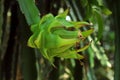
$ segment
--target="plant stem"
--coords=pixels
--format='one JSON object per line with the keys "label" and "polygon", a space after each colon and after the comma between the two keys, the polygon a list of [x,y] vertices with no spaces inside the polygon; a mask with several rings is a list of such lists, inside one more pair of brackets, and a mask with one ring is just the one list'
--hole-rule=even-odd
{"label": "plant stem", "polygon": [[117,1],[113,1],[115,2],[113,10],[114,15],[113,13],[114,17],[115,31],[115,73],[114,78],[115,76],[114,80],[120,80],[120,35],[119,37],[120,33],[120,24],[119,20],[120,18],[119,13],[120,15],[120,9],[117,7],[120,7],[119,3],[120,5],[120,1],[119,0],[115,0]]}

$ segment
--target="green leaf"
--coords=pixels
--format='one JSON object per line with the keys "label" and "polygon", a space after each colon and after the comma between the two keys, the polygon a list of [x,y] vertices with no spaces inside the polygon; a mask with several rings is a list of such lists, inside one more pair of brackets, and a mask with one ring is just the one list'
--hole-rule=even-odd
{"label": "green leaf", "polygon": [[85,37],[86,38],[87,37],[91,34],[93,33],[94,29],[92,27],[91,29],[81,32],[84,38]]}
{"label": "green leaf", "polygon": [[90,43],[81,48],[77,50],[77,52],[81,52],[87,49],[90,45]]}
{"label": "green leaf", "polygon": [[87,26],[90,26],[91,24],[87,22],[83,21],[79,22],[74,22],[74,21],[70,23],[74,24],[75,29],[76,28],[79,28]]}
{"label": "green leaf", "polygon": [[69,11],[69,8],[64,11],[64,12],[57,15],[56,18],[64,18],[65,19]]}
{"label": "green leaf", "polygon": [[61,25],[66,27],[67,28],[75,26],[73,25],[75,24],[73,24],[69,21],[65,20],[67,19],[61,18],[57,18],[57,19],[61,24]]}
{"label": "green leaf", "polygon": [[93,68],[95,64],[94,63],[94,58],[95,54],[91,47],[88,48],[89,56],[90,56],[89,59],[90,63],[90,67]]}
{"label": "green leaf", "polygon": [[94,14],[98,25],[98,37],[97,35],[98,40],[97,41],[102,37],[104,29],[104,25],[102,17],[100,13],[98,12],[100,11],[94,10]]}
{"label": "green leaf", "polygon": [[76,52],[77,51],[67,50],[66,51],[57,55],[59,57],[65,58],[68,59],[72,58],[77,59],[83,59],[84,57]]}
{"label": "green leaf", "polygon": [[50,13],[48,14],[43,16],[39,23],[40,24],[46,23],[46,22],[54,20],[54,16]]}
{"label": "green leaf", "polygon": [[111,15],[112,13],[109,9],[103,6],[101,6],[101,7],[103,14],[107,15]]}

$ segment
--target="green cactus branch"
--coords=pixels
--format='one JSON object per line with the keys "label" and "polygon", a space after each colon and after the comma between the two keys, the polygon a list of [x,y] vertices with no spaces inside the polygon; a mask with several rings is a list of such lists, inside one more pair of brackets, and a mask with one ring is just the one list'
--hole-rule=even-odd
{"label": "green cactus branch", "polygon": [[19,5],[22,12],[24,14],[28,24],[30,25],[38,23],[40,20],[40,13],[38,9],[35,4],[34,0],[18,0]]}

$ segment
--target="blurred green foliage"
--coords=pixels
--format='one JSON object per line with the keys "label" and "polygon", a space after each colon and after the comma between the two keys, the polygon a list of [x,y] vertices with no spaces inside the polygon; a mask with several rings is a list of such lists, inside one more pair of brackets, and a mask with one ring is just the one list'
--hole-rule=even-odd
{"label": "blurred green foliage", "polygon": [[[2,45],[0,45],[0,47],[4,47],[4,48],[1,61],[0,65],[1,67],[0,76],[2,76],[0,80],[9,79],[7,78],[14,80],[18,79],[17,71],[20,70],[19,74],[22,74],[19,76],[21,79],[28,80],[113,80],[113,73],[114,75],[113,66],[113,55],[115,47],[114,44],[114,32],[111,28],[111,20],[109,16],[113,13],[107,8],[107,2],[103,0],[34,0],[36,1],[30,0],[18,0],[22,13],[21,13],[17,3],[15,0],[11,1],[4,0],[5,2],[8,6],[4,6],[4,17],[3,15],[4,21],[1,23],[5,24],[9,24],[9,26],[3,25],[1,30],[3,30],[3,34],[0,34],[1,35]],[[82,51],[85,49],[83,48],[84,44],[90,44],[87,42],[92,42],[88,49],[84,51],[85,52],[79,52],[80,55],[84,56],[84,59],[79,60],[71,59],[57,58],[55,57],[54,63],[55,67],[52,67],[50,63],[41,55],[42,53],[37,49],[33,49],[27,46],[27,42],[32,33],[31,33],[29,25],[38,24],[41,18],[39,17],[42,17],[49,13],[50,13],[55,16],[60,13],[62,13],[68,8],[70,8],[69,14],[66,14],[66,20],[67,18],[70,22],[73,21],[85,21],[93,25],[90,27],[83,27],[80,29],[83,35],[86,36],[86,32],[84,33],[85,30],[89,31],[87,35],[92,32],[87,29],[95,28],[93,34],[83,41],[85,42],[83,43],[80,42],[78,48],[82,48]],[[5,38],[7,32],[4,29],[9,29],[10,33],[7,34],[9,35]],[[10,14],[12,15],[7,15],[8,12],[12,13]],[[24,13],[25,19],[22,14],[23,13]],[[7,20],[11,20],[7,23]],[[56,34],[59,34],[57,30]],[[40,30],[38,29],[35,27],[36,30]],[[1,18],[0,18],[1,21],[3,19]],[[2,46],[6,45],[6,47]],[[16,67],[19,66],[20,68]],[[26,19],[27,23],[25,20]],[[50,20],[49,18],[48,21]],[[13,34],[15,35],[10,35]],[[2,38],[4,37],[5,39]],[[6,38],[6,43],[5,41]]]}

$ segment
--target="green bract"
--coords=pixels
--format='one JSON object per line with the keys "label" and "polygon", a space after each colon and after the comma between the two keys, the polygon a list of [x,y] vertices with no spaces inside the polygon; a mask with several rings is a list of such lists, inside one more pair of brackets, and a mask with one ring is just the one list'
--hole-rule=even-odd
{"label": "green bract", "polygon": [[38,48],[44,57],[50,61],[51,62],[53,62],[53,58],[56,57],[68,58],[81,59],[83,58],[83,56],[78,54],[78,52],[82,51],[88,48],[89,44],[84,47],[80,49],[76,49],[76,44],[79,43],[85,39],[83,38],[85,38],[93,32],[93,29],[88,30],[81,32],[79,28],[83,26],[90,25],[89,23],[85,22],[79,22],[67,21],[66,18],[68,11],[67,9],[64,13],[60,14],[59,15],[55,17],[51,14],[48,14],[44,16],[43,17],[38,24],[33,25],[31,26],[31,30],[33,33],[31,37],[29,38],[28,42],[28,46],[32,47],[33,48]]}

